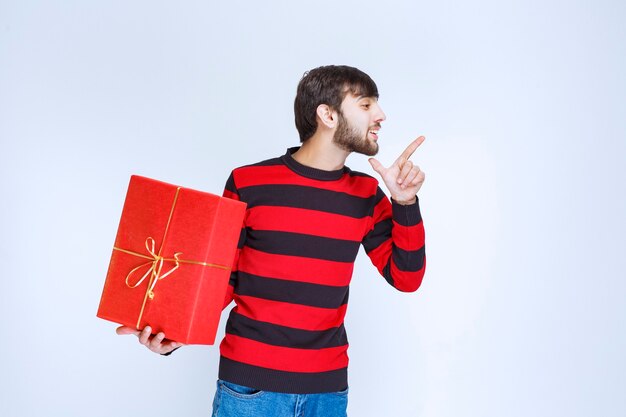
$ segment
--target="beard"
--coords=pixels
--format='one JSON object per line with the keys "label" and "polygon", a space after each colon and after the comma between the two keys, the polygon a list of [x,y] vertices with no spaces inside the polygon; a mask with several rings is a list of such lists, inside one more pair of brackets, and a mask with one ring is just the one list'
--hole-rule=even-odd
{"label": "beard", "polygon": [[378,153],[379,147],[375,141],[369,140],[367,131],[364,136],[364,134],[354,127],[350,125],[340,112],[337,117],[339,117],[337,129],[334,134],[333,138],[333,142],[340,147],[340,148],[349,152],[355,152],[369,156],[373,156]]}

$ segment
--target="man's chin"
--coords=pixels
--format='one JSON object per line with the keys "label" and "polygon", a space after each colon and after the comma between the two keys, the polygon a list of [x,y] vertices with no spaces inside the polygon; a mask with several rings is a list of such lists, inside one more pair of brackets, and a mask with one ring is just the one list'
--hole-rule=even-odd
{"label": "man's chin", "polygon": [[368,147],[354,150],[355,152],[368,156],[376,156],[379,150],[379,147],[377,143],[373,143],[373,146]]}
{"label": "man's chin", "polygon": [[357,152],[367,156],[372,157],[378,154],[378,148],[377,148],[374,150],[363,152]]}
{"label": "man's chin", "polygon": [[368,156],[373,156],[377,154],[379,150],[379,145],[375,142],[367,139],[363,142],[349,141],[343,141],[333,138],[333,143],[342,149],[346,151],[351,152],[362,154]]}

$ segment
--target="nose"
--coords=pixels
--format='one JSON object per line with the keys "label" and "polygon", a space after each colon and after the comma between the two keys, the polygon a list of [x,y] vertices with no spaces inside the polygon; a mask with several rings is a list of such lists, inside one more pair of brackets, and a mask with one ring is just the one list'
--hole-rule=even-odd
{"label": "nose", "polygon": [[378,123],[379,123],[385,120],[386,120],[386,116],[381,107],[377,102],[376,105],[375,121]]}

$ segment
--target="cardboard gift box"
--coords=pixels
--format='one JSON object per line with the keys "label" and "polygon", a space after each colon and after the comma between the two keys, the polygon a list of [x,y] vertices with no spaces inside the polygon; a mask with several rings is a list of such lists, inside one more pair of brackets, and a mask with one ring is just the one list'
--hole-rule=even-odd
{"label": "cardboard gift box", "polygon": [[245,212],[246,203],[138,176],[132,176],[130,182],[97,315],[101,318],[139,329],[151,325],[153,333],[163,331],[168,339],[187,344],[214,344],[215,338]]}

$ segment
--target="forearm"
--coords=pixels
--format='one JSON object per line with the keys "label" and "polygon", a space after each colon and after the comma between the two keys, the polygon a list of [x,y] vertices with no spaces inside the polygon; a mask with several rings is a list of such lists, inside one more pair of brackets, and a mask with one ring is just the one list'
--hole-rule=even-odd
{"label": "forearm", "polygon": [[412,204],[403,205],[393,200],[391,204],[386,200],[379,202],[378,214],[372,229],[364,241],[364,246],[373,263],[390,285],[403,292],[411,292],[417,290],[421,284],[425,269],[425,242],[424,231],[418,199]]}

